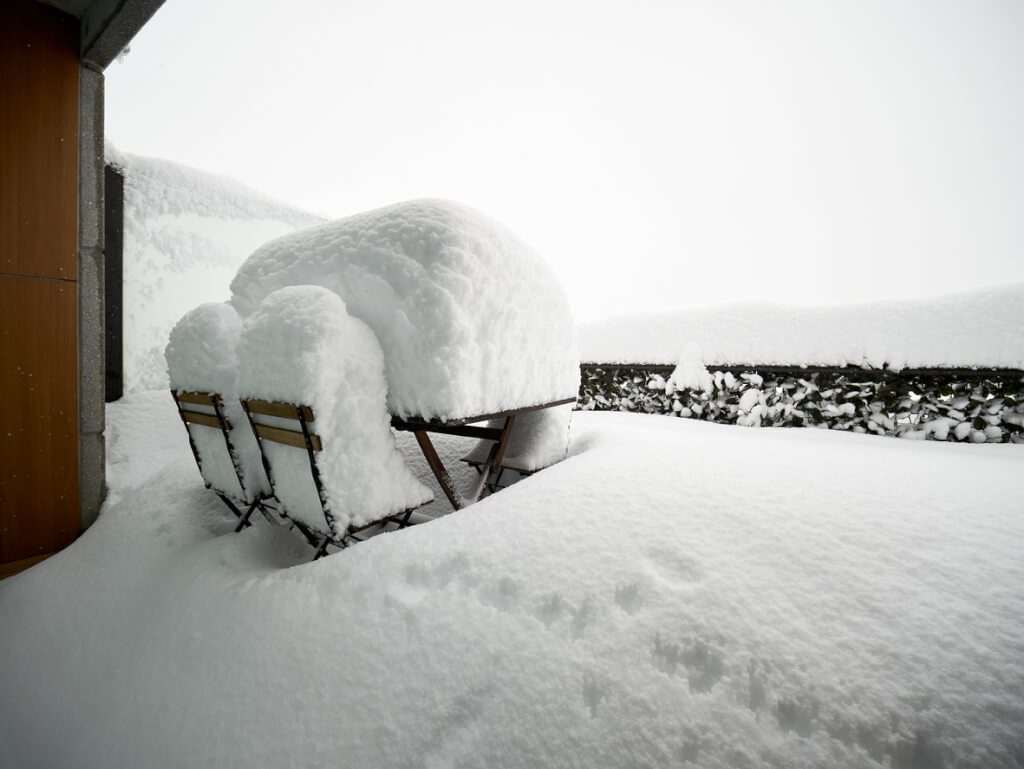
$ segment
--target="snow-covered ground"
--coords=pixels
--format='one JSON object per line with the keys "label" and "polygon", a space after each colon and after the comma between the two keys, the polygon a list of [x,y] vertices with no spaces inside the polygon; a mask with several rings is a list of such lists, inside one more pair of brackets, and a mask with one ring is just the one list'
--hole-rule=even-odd
{"label": "snow-covered ground", "polygon": [[894,369],[932,367],[1024,368],[1024,284],[1013,284],[925,300],[875,303],[810,309],[770,305],[732,305],[613,317],[580,326],[581,360],[594,363],[676,364],[687,348],[707,364],[737,364],[889,367]]}
{"label": "snow-covered ground", "polygon": [[[0,586],[0,767],[588,767],[1020,767],[1024,756],[1024,459],[1020,446],[916,443],[813,430],[758,431],[633,414],[579,413],[574,416],[570,458],[472,507],[309,564],[309,549],[290,531],[261,522],[238,535],[220,501],[203,488],[168,394],[133,394],[108,408],[110,498],[97,524],[65,551]],[[403,435],[400,446],[421,478],[427,470]],[[442,451],[456,457],[462,448],[446,441]]]}

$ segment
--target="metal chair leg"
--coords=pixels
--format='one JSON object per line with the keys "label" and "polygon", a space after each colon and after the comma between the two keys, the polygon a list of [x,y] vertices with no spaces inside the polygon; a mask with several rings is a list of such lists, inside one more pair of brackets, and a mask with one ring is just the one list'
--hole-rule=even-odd
{"label": "metal chair leg", "polygon": [[260,501],[258,499],[252,502],[244,514],[240,516],[240,520],[235,529],[236,533],[241,531],[242,529],[252,525],[250,518],[255,509],[258,507],[262,508]]}

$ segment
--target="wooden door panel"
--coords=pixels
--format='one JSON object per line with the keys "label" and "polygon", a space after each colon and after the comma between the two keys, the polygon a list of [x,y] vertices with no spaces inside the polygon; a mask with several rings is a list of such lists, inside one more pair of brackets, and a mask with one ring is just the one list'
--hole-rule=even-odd
{"label": "wooden door panel", "polygon": [[0,273],[77,280],[78,72],[78,20],[54,8],[29,0],[4,0],[0,9]]}
{"label": "wooden door panel", "polygon": [[21,277],[0,276],[0,563],[61,549],[80,533],[78,486],[77,327],[77,284],[73,282]]}

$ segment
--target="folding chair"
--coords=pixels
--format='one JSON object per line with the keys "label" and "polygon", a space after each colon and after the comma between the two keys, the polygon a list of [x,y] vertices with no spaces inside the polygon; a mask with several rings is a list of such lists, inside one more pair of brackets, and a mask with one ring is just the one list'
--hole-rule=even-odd
{"label": "folding chair", "polygon": [[[203,392],[176,391],[171,389],[180,416],[188,434],[190,447],[206,487],[214,491],[221,500],[239,519],[236,532],[250,525],[253,512],[258,509],[271,523],[275,521],[263,503],[266,497],[260,490],[249,491],[237,451],[232,441],[231,433],[234,428],[224,413],[224,403],[219,393]],[[233,499],[241,501],[246,508],[243,512]]]}
{"label": "folding chair", "polygon": [[399,529],[408,527],[414,507],[356,525],[343,523],[334,515],[321,478],[318,456],[323,450],[323,438],[314,431],[315,416],[311,406],[254,399],[240,399],[259,446],[265,470],[280,513],[291,520],[315,550],[314,561],[325,555],[329,546],[343,549],[354,543],[363,541],[372,529],[386,530],[389,524]]}

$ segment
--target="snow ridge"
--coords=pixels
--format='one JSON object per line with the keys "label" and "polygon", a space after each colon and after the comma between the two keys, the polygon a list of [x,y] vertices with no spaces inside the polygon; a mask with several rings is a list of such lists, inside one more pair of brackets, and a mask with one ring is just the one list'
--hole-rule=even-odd
{"label": "snow ridge", "polygon": [[774,305],[741,305],[621,316],[583,325],[580,330],[582,360],[593,363],[676,364],[688,344],[700,348],[704,364],[725,364],[888,367],[892,369],[959,367],[1024,369],[1024,283],[926,300],[801,309]]}

